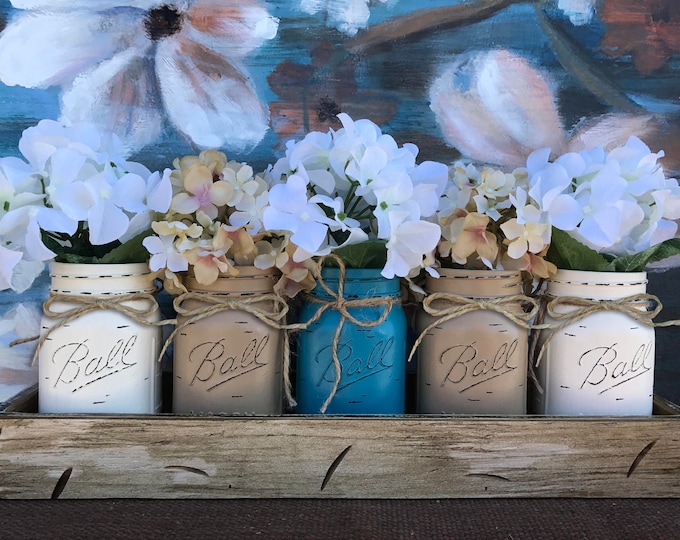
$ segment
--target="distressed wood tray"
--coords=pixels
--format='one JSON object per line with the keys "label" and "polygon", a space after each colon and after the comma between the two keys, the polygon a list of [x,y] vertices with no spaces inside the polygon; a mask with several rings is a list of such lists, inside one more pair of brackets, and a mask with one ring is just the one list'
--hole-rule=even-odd
{"label": "distressed wood tray", "polygon": [[300,497],[363,498],[544,497],[680,497],[680,407],[657,397],[654,416],[649,418],[400,416],[396,417],[243,417],[42,415],[31,412],[37,409],[35,388],[4,404],[0,419],[0,498],[296,498]]}

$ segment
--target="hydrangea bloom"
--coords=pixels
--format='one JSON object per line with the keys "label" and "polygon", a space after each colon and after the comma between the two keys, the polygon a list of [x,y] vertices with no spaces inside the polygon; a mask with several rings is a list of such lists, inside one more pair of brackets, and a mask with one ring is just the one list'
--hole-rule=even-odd
{"label": "hydrangea bloom", "polygon": [[[143,244],[151,255],[150,266],[153,271],[165,271],[165,288],[174,293],[184,289],[181,277],[188,271],[192,272],[199,283],[206,285],[213,284],[221,275],[239,275],[239,266],[252,265],[260,269],[277,268],[283,271],[285,279],[281,287],[296,288],[286,280],[302,282],[308,276],[291,266],[286,252],[287,242],[285,235],[271,233],[263,228],[262,221],[271,196],[276,196],[276,192],[270,193],[269,184],[263,175],[255,174],[248,164],[228,160],[224,153],[214,150],[204,150],[197,156],[188,156],[174,160],[174,169],[171,174],[174,193],[168,212],[161,218],[151,223],[155,234],[144,239]],[[283,200],[290,203],[289,194],[283,193]]]}
{"label": "hydrangea bloom", "polygon": [[5,84],[32,88],[61,87],[61,118],[69,123],[85,121],[95,123],[103,130],[112,131],[120,136],[127,151],[132,152],[154,141],[161,133],[164,115],[178,131],[202,148],[226,145],[239,152],[260,142],[268,127],[269,110],[261,101],[242,61],[252,51],[277,34],[278,23],[257,0],[214,2],[210,0],[185,0],[178,2],[108,0],[95,2],[60,0],[11,0],[12,6],[20,10],[0,36],[0,79]]}
{"label": "hydrangea bloom", "polygon": [[21,262],[32,263],[35,270],[45,261],[54,259],[73,262],[73,257],[80,257],[84,263],[100,258],[113,248],[126,242],[149,228],[154,212],[165,212],[170,204],[171,190],[169,171],[153,173],[141,164],[123,160],[119,140],[115,137],[105,137],[89,124],[66,126],[51,120],[42,120],[36,125],[25,130],[18,146],[27,162],[14,157],[0,158],[0,195],[2,206],[0,213],[0,234],[4,247],[0,254],[2,288],[18,288],[19,284],[14,278],[23,275],[21,288],[30,284],[25,275],[27,268]]}
{"label": "hydrangea bloom", "polygon": [[676,219],[680,218],[680,187],[676,179],[666,177],[658,161],[664,152],[654,153],[638,138],[632,135],[625,144],[606,152],[601,148],[561,155],[553,161],[548,161],[550,149],[542,149],[532,153],[527,162],[527,170],[529,177],[529,194],[538,204],[551,225],[566,232],[584,245],[600,253],[615,257],[635,254],[673,237],[677,230]]}
{"label": "hydrangea bloom", "polygon": [[428,220],[436,210],[448,176],[447,167],[441,163],[427,162],[416,164],[417,148],[410,143],[400,147],[391,136],[384,134],[376,124],[365,119],[355,121],[342,112],[338,117],[344,127],[327,133],[312,132],[299,142],[289,144],[285,155],[269,171],[276,183],[270,194],[270,205],[264,212],[264,226],[268,229],[289,231],[292,235],[291,242],[298,246],[293,255],[294,261],[300,262],[315,256],[325,255],[340,248],[377,240],[383,243],[378,249],[384,250],[382,275],[388,278],[413,276],[419,272],[439,240],[439,228]]}
{"label": "hydrangea bloom", "polygon": [[527,196],[528,178],[525,170],[518,169],[508,173],[486,166],[480,169],[471,164],[459,162],[450,167],[449,182],[444,195],[440,200],[436,218],[441,230],[441,236],[437,249],[439,265],[447,267],[461,267],[477,269],[518,269],[530,272],[533,276],[546,278],[555,272],[554,265],[546,262],[543,258],[550,244],[551,230],[549,222],[536,202]]}

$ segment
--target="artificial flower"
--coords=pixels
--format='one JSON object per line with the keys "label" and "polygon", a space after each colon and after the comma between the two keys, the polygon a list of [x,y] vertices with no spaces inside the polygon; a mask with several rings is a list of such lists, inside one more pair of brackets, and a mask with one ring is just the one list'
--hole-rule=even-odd
{"label": "artificial flower", "polygon": [[[167,212],[152,223],[152,229],[155,234],[144,239],[143,244],[151,255],[150,264],[152,271],[163,272],[166,289],[173,294],[184,291],[183,279],[190,271],[202,285],[211,285],[221,276],[239,275],[239,266],[253,265],[260,269],[277,268],[286,270],[290,266],[287,256],[283,256],[287,238],[283,233],[273,233],[263,228],[263,216],[268,207],[270,188],[264,174],[256,174],[248,164],[230,160],[220,151],[208,149],[195,156],[185,156],[174,160],[174,168],[169,175],[172,181],[173,195]],[[289,194],[283,193],[283,201],[287,200]]]}
{"label": "artificial flower", "polygon": [[[561,231],[560,240],[552,243],[546,257],[563,268],[581,270],[612,271],[642,271],[647,264],[667,257],[680,250],[675,237],[680,206],[680,185],[676,179],[667,177],[658,161],[664,152],[653,153],[645,143],[631,135],[626,144],[607,152],[601,147],[563,154],[550,162],[548,149],[540,149],[530,155],[527,161],[528,193],[541,209],[545,219],[553,228],[553,236]],[[666,249],[657,249],[662,244]]]}
{"label": "artificial flower", "polygon": [[340,256],[347,267],[379,267],[384,277],[410,277],[418,273],[439,239],[439,228],[428,220],[436,210],[448,176],[447,166],[433,162],[415,163],[418,150],[413,144],[398,145],[394,139],[368,119],[355,120],[342,112],[338,117],[343,125],[342,129],[310,133],[298,142],[289,143],[285,155],[269,171],[275,183],[270,192],[270,206],[265,210],[263,222],[266,229],[288,231],[291,235],[291,243],[297,246],[292,258],[297,263],[334,252]]}
{"label": "artificial flower", "polygon": [[449,182],[446,190],[440,201],[435,217],[442,236],[437,245],[434,267],[439,266],[478,269],[518,269],[527,271],[534,277],[548,277],[554,273],[554,266],[543,264],[543,256],[551,241],[551,227],[540,206],[528,196],[528,175],[525,169],[516,169],[509,173],[487,166],[479,169],[471,163],[457,162],[449,168]]}
{"label": "artificial flower", "polygon": [[122,158],[120,143],[116,137],[104,136],[92,125],[80,124],[69,126],[50,120],[42,120],[36,125],[25,130],[18,147],[27,161],[12,157],[0,159],[0,196],[3,210],[0,214],[0,238],[4,245],[0,253],[1,287],[22,290],[30,285],[46,261],[54,259],[63,262],[139,262],[145,260],[146,252],[140,249],[140,239],[150,227],[152,217],[157,212],[165,212],[170,204],[171,188],[169,171],[153,173],[140,163],[127,161]]}

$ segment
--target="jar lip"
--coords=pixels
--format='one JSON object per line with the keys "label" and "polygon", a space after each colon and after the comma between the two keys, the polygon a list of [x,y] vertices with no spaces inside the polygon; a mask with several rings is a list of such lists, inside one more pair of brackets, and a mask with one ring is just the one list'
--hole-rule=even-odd
{"label": "jar lip", "polygon": [[136,277],[150,275],[152,273],[147,262],[137,263],[103,264],[75,263],[65,263],[52,261],[49,265],[49,275],[53,278],[63,278],[84,279],[92,277]]}
{"label": "jar lip", "polygon": [[[521,271],[517,270],[501,270],[481,269],[477,270],[471,269],[462,269],[438,268],[437,271],[441,277],[456,279],[477,279],[482,280],[499,279],[514,279],[521,280]],[[428,276],[435,280],[440,278],[428,275]]]}
{"label": "jar lip", "polygon": [[556,275],[548,280],[548,284],[563,285],[581,285],[604,286],[635,286],[646,285],[648,281],[646,272],[606,272],[590,271],[568,270],[559,269]]}
{"label": "jar lip", "polygon": [[[381,275],[382,268],[347,268],[344,270],[346,278],[350,278],[354,280],[375,280],[384,281],[397,280],[400,278],[386,278]],[[321,270],[322,278],[325,280],[338,280],[340,276],[340,268],[334,267],[323,267]]]}
{"label": "jar lip", "polygon": [[187,289],[193,292],[208,292],[218,294],[230,294],[232,293],[241,295],[254,294],[271,291],[274,285],[281,277],[281,271],[276,268],[260,269],[253,266],[239,266],[239,275],[219,275],[213,283],[209,284],[200,284],[191,270],[187,273],[185,284]]}

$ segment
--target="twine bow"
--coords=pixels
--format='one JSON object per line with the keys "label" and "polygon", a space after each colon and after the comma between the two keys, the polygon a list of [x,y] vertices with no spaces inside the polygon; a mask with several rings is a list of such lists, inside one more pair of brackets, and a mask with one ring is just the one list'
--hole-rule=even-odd
{"label": "twine bow", "polygon": [[[657,327],[680,326],[680,320],[674,320],[658,323],[654,323],[652,319],[656,317],[662,309],[662,304],[657,296],[645,293],[638,294],[615,300],[596,300],[567,296],[554,298],[547,303],[546,312],[552,319],[562,323],[557,325],[549,324],[542,326],[551,330],[541,347],[535,362],[537,368],[548,344],[555,334],[568,326],[596,313],[605,311],[618,312],[626,315],[646,326]],[[573,306],[577,308],[566,312],[561,312],[557,309],[564,306]],[[651,305],[655,306],[651,310],[647,308]]]}
{"label": "twine bow", "polygon": [[[523,295],[514,295],[495,298],[471,298],[451,293],[438,292],[428,295],[423,301],[423,310],[430,315],[435,318],[419,335],[414,344],[407,361],[410,361],[424,338],[432,329],[448,321],[462,316],[470,312],[482,310],[491,311],[501,314],[517,325],[528,330],[535,327],[528,322],[537,314],[539,308],[537,302],[534,298]],[[439,302],[445,304],[441,307],[436,307],[432,304]],[[523,308],[527,305],[531,306],[527,312]],[[515,310],[519,306],[521,311]]]}
{"label": "twine bow", "polygon": [[[342,374],[342,369],[338,354],[339,339],[343,327],[346,321],[363,328],[374,327],[380,324],[386,320],[394,304],[400,301],[390,296],[349,299],[344,297],[345,266],[342,260],[337,255],[331,254],[320,258],[317,264],[315,275],[318,285],[332,298],[327,300],[308,295],[306,300],[321,306],[307,322],[288,326],[292,330],[303,330],[319,319],[326,310],[333,309],[340,313],[340,321],[335,331],[332,343],[332,358],[335,370],[335,378],[331,392],[320,408],[320,413],[324,414],[337,392]],[[333,259],[338,266],[340,271],[337,292],[332,290],[325,282],[321,275],[321,270],[326,259]],[[382,313],[377,319],[370,321],[362,321],[351,315],[350,310],[364,307],[380,307],[384,308]]]}
{"label": "twine bow", "polygon": [[[43,304],[43,313],[47,317],[55,320],[59,319],[58,323],[48,329],[40,338],[32,360],[33,365],[42,346],[51,333],[76,319],[89,313],[104,310],[115,311],[120,313],[140,324],[148,326],[161,326],[167,324],[174,324],[173,320],[163,320],[156,322],[147,320],[160,309],[153,293],[136,292],[132,293],[107,295],[79,295],[56,293],[51,293]],[[75,305],[75,307],[60,311],[53,310],[52,306],[56,301]],[[125,303],[144,301],[149,303],[149,308],[133,307]]]}

